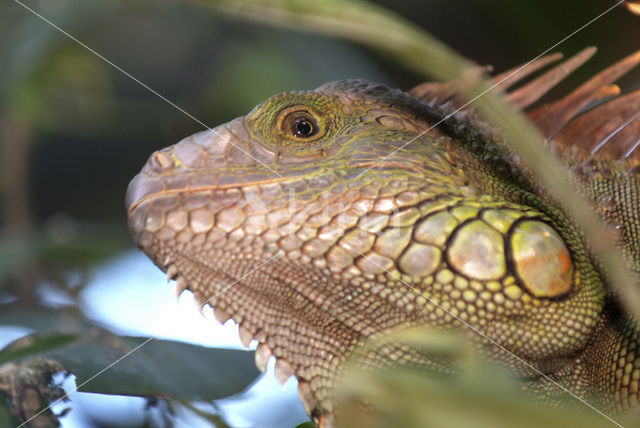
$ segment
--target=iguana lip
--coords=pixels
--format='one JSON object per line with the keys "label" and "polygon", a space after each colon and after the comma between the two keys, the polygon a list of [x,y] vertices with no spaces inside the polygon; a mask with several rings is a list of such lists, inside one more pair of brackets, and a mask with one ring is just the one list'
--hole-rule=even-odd
{"label": "iguana lip", "polygon": [[139,173],[129,184],[127,189],[125,201],[127,211],[130,215],[138,206],[155,197],[176,195],[186,192],[194,193],[232,189],[239,189],[246,185],[253,185],[270,184],[287,180],[287,177],[273,178],[266,178],[263,180],[256,180],[248,183],[238,176],[236,181],[231,180],[231,175],[228,184],[178,187],[170,189],[167,189],[161,181],[145,176]]}
{"label": "iguana lip", "polygon": [[137,174],[134,178],[128,185],[125,199],[125,203],[128,213],[130,213],[145,200],[151,196],[163,192],[164,187],[160,181],[145,176],[141,174]]}

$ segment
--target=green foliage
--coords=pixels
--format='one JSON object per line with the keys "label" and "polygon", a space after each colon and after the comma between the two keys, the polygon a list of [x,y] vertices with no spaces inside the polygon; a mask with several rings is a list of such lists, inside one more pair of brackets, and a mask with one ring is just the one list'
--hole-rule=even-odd
{"label": "green foliage", "polygon": [[[590,428],[611,427],[611,421],[589,409],[568,395],[558,397],[558,407],[552,407],[536,405],[529,400],[516,382],[501,369],[480,357],[467,339],[455,333],[422,329],[415,329],[389,335],[382,340],[373,341],[355,354],[336,394],[338,402],[338,427],[358,426],[362,428],[403,427],[431,427],[454,428],[471,426],[491,428],[560,426]],[[456,374],[445,376],[425,367],[401,365],[391,365],[386,369],[365,369],[359,362],[363,356],[380,346],[385,346],[390,344],[408,346],[421,352],[430,358],[451,368]]]}
{"label": "green foliage", "polygon": [[[57,221],[52,221],[49,225],[31,231],[25,235],[0,239],[0,289],[12,278],[16,276],[24,266],[41,266],[45,271],[45,275],[55,275],[57,270],[64,269],[87,269],[94,264],[127,249],[129,242],[125,234],[109,225],[93,226],[78,224],[71,219]],[[49,279],[60,279],[53,276]]]}
{"label": "green foliage", "polygon": [[0,426],[5,427],[12,427],[20,425],[21,422],[18,417],[10,412],[9,408],[6,404],[7,399],[6,395],[0,392]]}
{"label": "green foliage", "polygon": [[[76,381],[81,391],[108,394],[143,396],[160,396],[186,400],[209,401],[230,396],[242,391],[258,377],[259,373],[255,366],[252,352],[226,349],[209,348],[172,341],[116,336],[101,332],[91,337],[80,339],[70,335],[60,334],[51,336],[32,335],[22,339],[29,344],[18,348],[12,347],[0,353],[0,362],[14,361],[18,358],[41,358],[58,362],[68,371],[76,375]],[[104,376],[92,377],[109,366]],[[112,366],[114,362],[122,358],[120,362]]]}
{"label": "green foliage", "polygon": [[68,334],[47,334],[45,335],[32,335],[14,342],[13,346],[10,345],[0,352],[0,365],[11,361],[15,361],[23,358],[46,355],[51,352],[54,352],[65,346],[76,342],[78,337]]}
{"label": "green foliage", "polygon": [[[174,341],[118,336],[96,326],[72,309],[52,310],[44,308],[3,305],[0,309],[0,324],[10,324],[27,326],[40,331],[15,341],[0,352],[0,388],[19,408],[21,400],[20,385],[27,385],[35,378],[50,379],[55,372],[64,371],[74,374],[79,391],[99,393],[151,397],[160,397],[177,401],[188,408],[188,401],[208,402],[242,392],[256,379],[259,373],[255,365],[252,352],[226,349],[208,348]],[[43,398],[49,393],[45,390],[40,394]],[[209,414],[210,418],[220,418]]]}

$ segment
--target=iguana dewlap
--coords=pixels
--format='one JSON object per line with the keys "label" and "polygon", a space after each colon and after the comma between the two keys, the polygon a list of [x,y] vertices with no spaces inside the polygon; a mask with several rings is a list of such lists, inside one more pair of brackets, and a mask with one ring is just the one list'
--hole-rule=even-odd
{"label": "iguana dewlap", "polygon": [[[447,85],[427,83],[407,93],[360,80],[327,83],[316,90],[278,94],[253,109],[248,115],[190,137],[155,153],[129,185],[127,196],[130,229],[141,249],[183,289],[190,289],[201,303],[209,302],[221,323],[231,318],[239,324],[243,343],[257,338],[256,364],[263,370],[270,355],[277,357],[276,374],[282,381],[295,374],[305,409],[318,422],[331,425],[331,388],[345,360],[364,342],[407,327],[462,328],[491,356],[521,376],[538,378],[541,371],[579,395],[595,393],[602,397],[602,410],[619,411],[638,404],[640,367],[639,335],[632,322],[620,314],[600,269],[596,266],[580,233],[504,146],[499,133],[467,109],[434,126],[460,105]],[[580,188],[612,228],[637,275],[640,268],[640,90],[584,110],[619,92],[611,83],[640,61],[638,52],[607,69],[564,98],[527,113],[575,176]],[[506,95],[517,108],[525,109],[595,52],[589,49]],[[499,86],[501,91],[559,57],[553,54],[529,64]],[[395,349],[385,356],[399,362],[416,360],[412,352]],[[540,383],[540,397],[558,395],[553,384]],[[520,364],[510,352],[534,366]]]}

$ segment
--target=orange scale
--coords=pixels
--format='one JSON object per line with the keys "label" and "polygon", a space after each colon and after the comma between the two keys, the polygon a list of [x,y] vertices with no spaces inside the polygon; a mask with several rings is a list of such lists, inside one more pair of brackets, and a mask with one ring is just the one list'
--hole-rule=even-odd
{"label": "orange scale", "polygon": [[540,221],[529,220],[519,223],[514,229],[511,236],[511,249],[516,271],[524,288],[535,297],[546,298],[555,298],[564,295],[571,289],[573,268],[570,254],[561,237],[548,225]]}

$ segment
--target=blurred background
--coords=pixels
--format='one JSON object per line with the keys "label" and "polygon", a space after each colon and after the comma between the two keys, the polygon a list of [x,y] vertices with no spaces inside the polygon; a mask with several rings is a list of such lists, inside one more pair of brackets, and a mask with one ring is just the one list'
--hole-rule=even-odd
{"label": "blurred background", "polygon": [[[59,321],[61,314],[73,313],[74,319],[119,335],[162,338],[209,346],[241,348],[232,325],[220,326],[208,312],[202,318],[187,292],[176,302],[172,286],[167,286],[160,271],[136,250],[127,230],[123,196],[127,185],[152,152],[202,130],[203,126],[12,0],[0,3],[0,263],[0,346]],[[424,80],[395,64],[389,57],[339,40],[274,28],[231,18],[205,6],[177,0],[42,0],[23,3],[198,119],[212,127],[246,113],[258,103],[277,92],[314,88],[327,81],[360,77],[407,90]],[[528,61],[615,4],[607,0],[554,1],[546,0],[381,0],[379,4],[412,21],[470,59],[500,71]],[[184,402],[180,411],[148,400],[75,393],[70,402],[60,403],[54,410],[72,409],[60,420],[64,427],[211,426]],[[616,60],[640,48],[640,18],[619,6],[554,49],[570,55],[591,44],[600,47],[597,55],[550,94],[556,97]],[[298,402],[295,382],[291,381],[284,388],[277,385],[271,373],[259,379],[247,393],[199,409],[220,413],[229,426],[293,427],[307,419]],[[619,81],[624,93],[640,87],[640,70],[636,70]],[[75,385],[72,377],[56,377],[70,391]]]}

